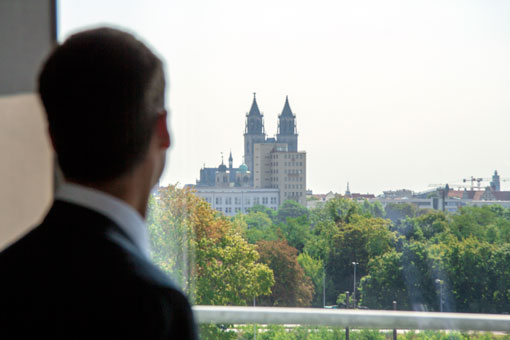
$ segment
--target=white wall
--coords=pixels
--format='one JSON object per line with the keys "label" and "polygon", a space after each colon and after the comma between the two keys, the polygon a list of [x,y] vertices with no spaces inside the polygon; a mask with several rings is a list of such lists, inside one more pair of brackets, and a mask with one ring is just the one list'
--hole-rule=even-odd
{"label": "white wall", "polygon": [[55,0],[0,0],[0,163],[0,250],[27,231],[43,217],[52,199],[53,191],[53,158],[46,131],[46,123],[37,97],[34,93],[36,86],[36,79],[41,63],[56,41],[55,24]]}

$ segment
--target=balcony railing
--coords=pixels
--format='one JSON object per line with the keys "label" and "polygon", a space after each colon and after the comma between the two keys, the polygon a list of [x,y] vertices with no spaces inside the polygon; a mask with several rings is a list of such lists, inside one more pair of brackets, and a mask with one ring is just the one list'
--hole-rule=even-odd
{"label": "balcony railing", "polygon": [[339,327],[385,329],[436,330],[481,331],[502,332],[510,332],[510,315],[450,313],[398,311],[364,310],[342,310],[311,308],[248,307],[216,306],[194,306],[193,310],[198,323],[229,324],[288,324],[311,325],[323,325]]}

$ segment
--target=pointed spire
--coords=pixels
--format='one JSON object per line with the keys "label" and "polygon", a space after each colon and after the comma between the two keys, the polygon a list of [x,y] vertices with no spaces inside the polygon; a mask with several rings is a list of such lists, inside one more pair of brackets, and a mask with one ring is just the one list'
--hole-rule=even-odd
{"label": "pointed spire", "polygon": [[285,104],[281,114],[281,116],[288,117],[294,117],[294,116],[291,109],[289,103],[288,96],[287,94]]}
{"label": "pointed spire", "polygon": [[255,92],[253,93],[254,97],[253,100],[252,105],[249,112],[249,116],[253,116],[254,115],[259,116],[261,115],[256,100],[256,94]]}
{"label": "pointed spire", "polygon": [[229,164],[229,168],[232,169],[233,167],[233,160],[232,153],[230,150],[229,160],[228,158]]}
{"label": "pointed spire", "polygon": [[221,172],[226,172],[227,170],[227,168],[225,164],[224,165],[223,152],[221,152],[221,163],[218,168],[218,171]]}

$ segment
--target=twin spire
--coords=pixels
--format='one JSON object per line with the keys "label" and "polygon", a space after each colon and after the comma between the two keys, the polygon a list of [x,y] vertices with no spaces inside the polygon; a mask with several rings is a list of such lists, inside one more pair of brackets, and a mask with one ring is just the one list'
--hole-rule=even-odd
{"label": "twin spire", "polygon": [[264,128],[263,116],[261,113],[256,100],[256,93],[254,93],[253,101],[249,112],[246,116],[246,126],[244,136],[244,152],[246,164],[251,171],[253,171],[254,163],[254,146],[257,144],[275,144],[273,143],[287,144],[287,151],[292,152],[297,152],[298,148],[298,136],[296,128],[296,117],[293,113],[290,107],[289,101],[287,95],[282,112],[278,117],[278,127],[276,137],[267,138]]}
{"label": "twin spire", "polygon": [[291,110],[288,99],[288,96],[286,96],[286,99],[283,110],[282,111],[281,116],[286,117],[290,117],[294,118],[294,115]]}
{"label": "twin spire", "polygon": [[[259,109],[256,99],[256,94],[254,91],[253,96],[253,100],[248,116],[262,116]],[[287,94],[283,110],[282,111],[281,116],[286,117],[290,117],[294,118],[294,115],[290,107],[289,100],[288,101],[288,96]]]}
{"label": "twin spire", "polygon": [[253,100],[252,105],[249,112],[249,116],[261,116],[261,114],[256,101],[256,94],[255,92],[253,93],[254,97]]}

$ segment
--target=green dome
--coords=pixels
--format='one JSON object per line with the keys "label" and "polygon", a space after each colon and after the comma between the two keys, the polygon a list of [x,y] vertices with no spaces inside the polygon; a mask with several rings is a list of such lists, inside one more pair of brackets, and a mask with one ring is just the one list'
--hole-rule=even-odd
{"label": "green dome", "polygon": [[243,164],[239,166],[239,170],[243,173],[246,173],[248,170],[248,168],[246,164]]}

